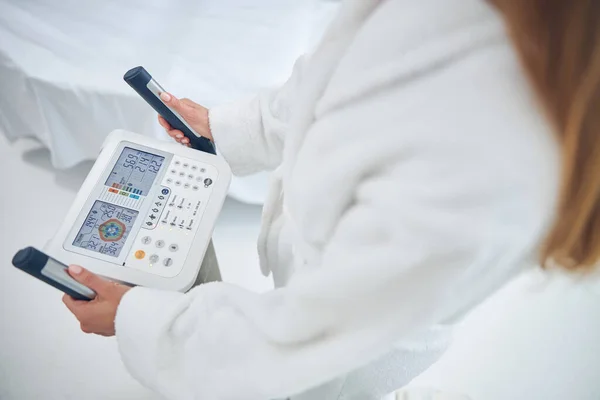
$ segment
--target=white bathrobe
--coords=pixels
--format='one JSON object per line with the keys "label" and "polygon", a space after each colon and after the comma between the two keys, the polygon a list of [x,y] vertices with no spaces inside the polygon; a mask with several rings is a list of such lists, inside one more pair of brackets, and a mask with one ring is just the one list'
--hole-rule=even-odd
{"label": "white bathrobe", "polygon": [[489,295],[520,270],[535,263],[536,250],[553,220],[560,170],[558,144],[521,69],[498,14],[485,0],[352,0],[346,1],[318,47],[298,62],[290,80],[278,90],[268,91],[254,99],[210,110],[210,124],[219,149],[237,174],[274,169],[258,247],[263,274],[273,273],[277,289],[260,295],[224,282],[202,285],[185,294],[138,288],[128,291],[117,312],[116,329],[121,356],[133,377],[170,399],[263,400],[291,396],[331,381],[298,399],[370,399],[400,386],[436,359],[440,345],[424,336],[435,325],[450,323]]}

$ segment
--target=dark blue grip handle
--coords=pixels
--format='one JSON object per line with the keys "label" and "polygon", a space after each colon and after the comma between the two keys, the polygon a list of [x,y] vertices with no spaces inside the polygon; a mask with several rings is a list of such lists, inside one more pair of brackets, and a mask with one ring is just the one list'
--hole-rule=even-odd
{"label": "dark blue grip handle", "polygon": [[180,130],[189,140],[192,148],[211,154],[216,154],[214,144],[208,138],[196,136],[147,86],[152,79],[152,77],[143,67],[139,66],[128,71],[124,76],[124,80],[161,116],[175,129]]}
{"label": "dark blue grip handle", "polygon": [[[69,295],[77,300],[83,300],[88,301],[92,299],[48,277],[42,273],[42,271],[50,259],[49,256],[33,247],[28,247],[17,252],[13,258],[12,262],[15,267],[61,291]],[[66,265],[59,263],[61,265],[66,269]],[[58,263],[59,262],[53,259],[53,261]]]}
{"label": "dark blue grip handle", "polygon": [[48,278],[40,273],[41,274],[34,274],[26,270],[23,270],[26,272],[44,282],[48,284],[70,296],[77,300],[89,301],[93,299],[88,298],[73,290],[53,280]]}

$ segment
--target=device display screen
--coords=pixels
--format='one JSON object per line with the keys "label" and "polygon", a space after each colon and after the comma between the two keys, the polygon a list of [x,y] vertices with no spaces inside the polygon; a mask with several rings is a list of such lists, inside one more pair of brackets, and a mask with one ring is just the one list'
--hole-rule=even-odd
{"label": "device display screen", "polygon": [[157,155],[127,147],[125,147],[112,170],[105,184],[107,186],[126,191],[140,195],[147,195],[150,190],[161,167],[165,158]]}
{"label": "device display screen", "polygon": [[137,211],[100,201],[96,201],[87,216],[77,235],[72,245],[110,256],[118,257],[122,249],[139,213]]}

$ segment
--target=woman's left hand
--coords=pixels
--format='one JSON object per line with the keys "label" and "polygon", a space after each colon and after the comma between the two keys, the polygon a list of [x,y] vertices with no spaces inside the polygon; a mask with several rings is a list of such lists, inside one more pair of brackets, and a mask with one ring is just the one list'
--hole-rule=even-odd
{"label": "woman's left hand", "polygon": [[69,310],[73,313],[80,323],[81,330],[86,333],[93,333],[104,336],[112,336],[116,333],[114,323],[117,309],[122,298],[127,291],[131,289],[130,287],[109,281],[77,265],[70,265],[68,270],[70,275],[76,280],[96,292],[96,298],[90,301],[76,300],[70,296],[65,294],[62,300]]}

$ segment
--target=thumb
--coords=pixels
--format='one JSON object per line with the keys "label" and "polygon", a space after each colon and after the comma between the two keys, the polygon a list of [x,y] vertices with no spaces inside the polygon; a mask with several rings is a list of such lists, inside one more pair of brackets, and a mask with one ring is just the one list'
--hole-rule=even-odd
{"label": "thumb", "polygon": [[188,109],[187,105],[181,100],[171,94],[163,91],[160,95],[161,100],[167,105],[176,111],[183,116]]}
{"label": "thumb", "polygon": [[69,275],[79,282],[98,293],[104,292],[113,285],[108,281],[80,266],[76,265],[69,265],[68,269]]}

